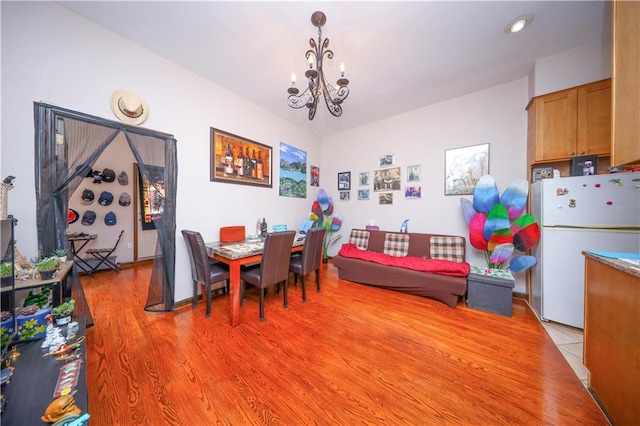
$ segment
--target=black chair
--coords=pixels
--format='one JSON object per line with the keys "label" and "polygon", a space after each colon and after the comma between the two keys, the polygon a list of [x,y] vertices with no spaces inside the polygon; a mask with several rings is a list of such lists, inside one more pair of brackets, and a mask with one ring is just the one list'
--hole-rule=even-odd
{"label": "black chair", "polygon": [[192,307],[195,307],[197,302],[197,288],[198,282],[206,288],[206,317],[210,317],[212,292],[223,289],[227,294],[229,285],[229,272],[227,266],[213,259],[208,256],[204,241],[200,233],[195,231],[185,230],[181,230],[190,255],[190,261],[193,283],[193,290]]}
{"label": "black chair", "polygon": [[116,271],[116,273],[120,273],[120,266],[110,260],[109,257],[116,249],[119,243],[124,232],[124,228],[120,233],[116,242],[114,246],[110,248],[94,248],[86,250],[85,254],[86,253],[92,256],[99,261],[97,264],[92,267],[90,271],[88,271],[89,275],[98,270],[101,265],[105,265],[110,269]]}
{"label": "black chair", "polygon": [[297,286],[297,279],[299,274],[301,278],[302,298],[303,302],[306,302],[305,276],[312,272],[316,273],[317,292],[320,293],[320,281],[319,277],[320,273],[323,242],[326,231],[325,228],[314,227],[310,229],[306,232],[305,241],[302,254],[292,255],[290,264],[289,271],[294,273],[294,282]]}
{"label": "black chair", "polygon": [[287,294],[287,281],[289,273],[289,265],[291,257],[291,251],[296,232],[292,230],[267,234],[264,244],[264,248],[260,265],[248,268],[241,272],[242,288],[242,298],[244,301],[245,288],[246,282],[259,288],[260,296],[260,321],[264,321],[264,304],[265,290],[269,287],[280,283],[284,283],[284,308],[288,307]]}

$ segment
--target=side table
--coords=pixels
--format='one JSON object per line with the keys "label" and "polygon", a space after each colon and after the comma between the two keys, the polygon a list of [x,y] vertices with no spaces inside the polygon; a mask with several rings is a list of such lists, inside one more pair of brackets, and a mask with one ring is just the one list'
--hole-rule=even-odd
{"label": "side table", "polygon": [[467,296],[466,300],[467,304],[470,308],[477,309],[510,317],[512,316],[512,302],[514,283],[514,279],[509,270],[482,268],[475,266],[471,266],[471,271],[467,279]]}

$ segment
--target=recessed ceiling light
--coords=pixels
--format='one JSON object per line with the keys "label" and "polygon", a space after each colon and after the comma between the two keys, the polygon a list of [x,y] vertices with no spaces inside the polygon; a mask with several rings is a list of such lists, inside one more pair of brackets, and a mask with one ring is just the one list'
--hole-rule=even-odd
{"label": "recessed ceiling light", "polygon": [[516,33],[522,30],[531,23],[533,19],[533,15],[524,15],[519,17],[514,20],[507,26],[506,31],[508,33]]}

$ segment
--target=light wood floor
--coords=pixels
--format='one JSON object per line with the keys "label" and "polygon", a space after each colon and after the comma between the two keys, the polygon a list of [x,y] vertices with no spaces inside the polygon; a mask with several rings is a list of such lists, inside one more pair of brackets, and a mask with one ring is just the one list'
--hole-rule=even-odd
{"label": "light wood floor", "polygon": [[193,310],[190,305],[169,313],[150,313],[143,310],[150,267],[125,268],[119,276],[109,270],[81,278],[96,325],[87,332],[87,368],[91,425],[323,425],[575,425],[605,425],[609,423],[526,304],[516,299],[512,319],[470,309],[461,304],[454,310],[436,301],[338,280],[335,268],[329,263],[321,294],[308,289],[308,302],[302,305],[300,288],[290,286],[289,309],[282,309],[282,295],[270,294],[266,300],[266,323],[258,322],[258,294],[250,291],[242,311],[242,324],[231,329],[227,297],[214,298],[211,318],[205,318],[203,301]]}

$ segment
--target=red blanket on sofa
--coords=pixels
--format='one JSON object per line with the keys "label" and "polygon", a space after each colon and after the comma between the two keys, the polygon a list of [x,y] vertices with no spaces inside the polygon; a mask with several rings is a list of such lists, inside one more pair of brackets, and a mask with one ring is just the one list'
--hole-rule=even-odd
{"label": "red blanket on sofa", "polygon": [[451,276],[466,277],[470,271],[470,265],[466,262],[455,262],[446,260],[434,259],[426,259],[412,256],[400,257],[391,256],[387,254],[358,249],[355,244],[347,243],[342,246],[338,254],[343,257],[360,259],[385,265],[399,267],[430,273],[434,273]]}

